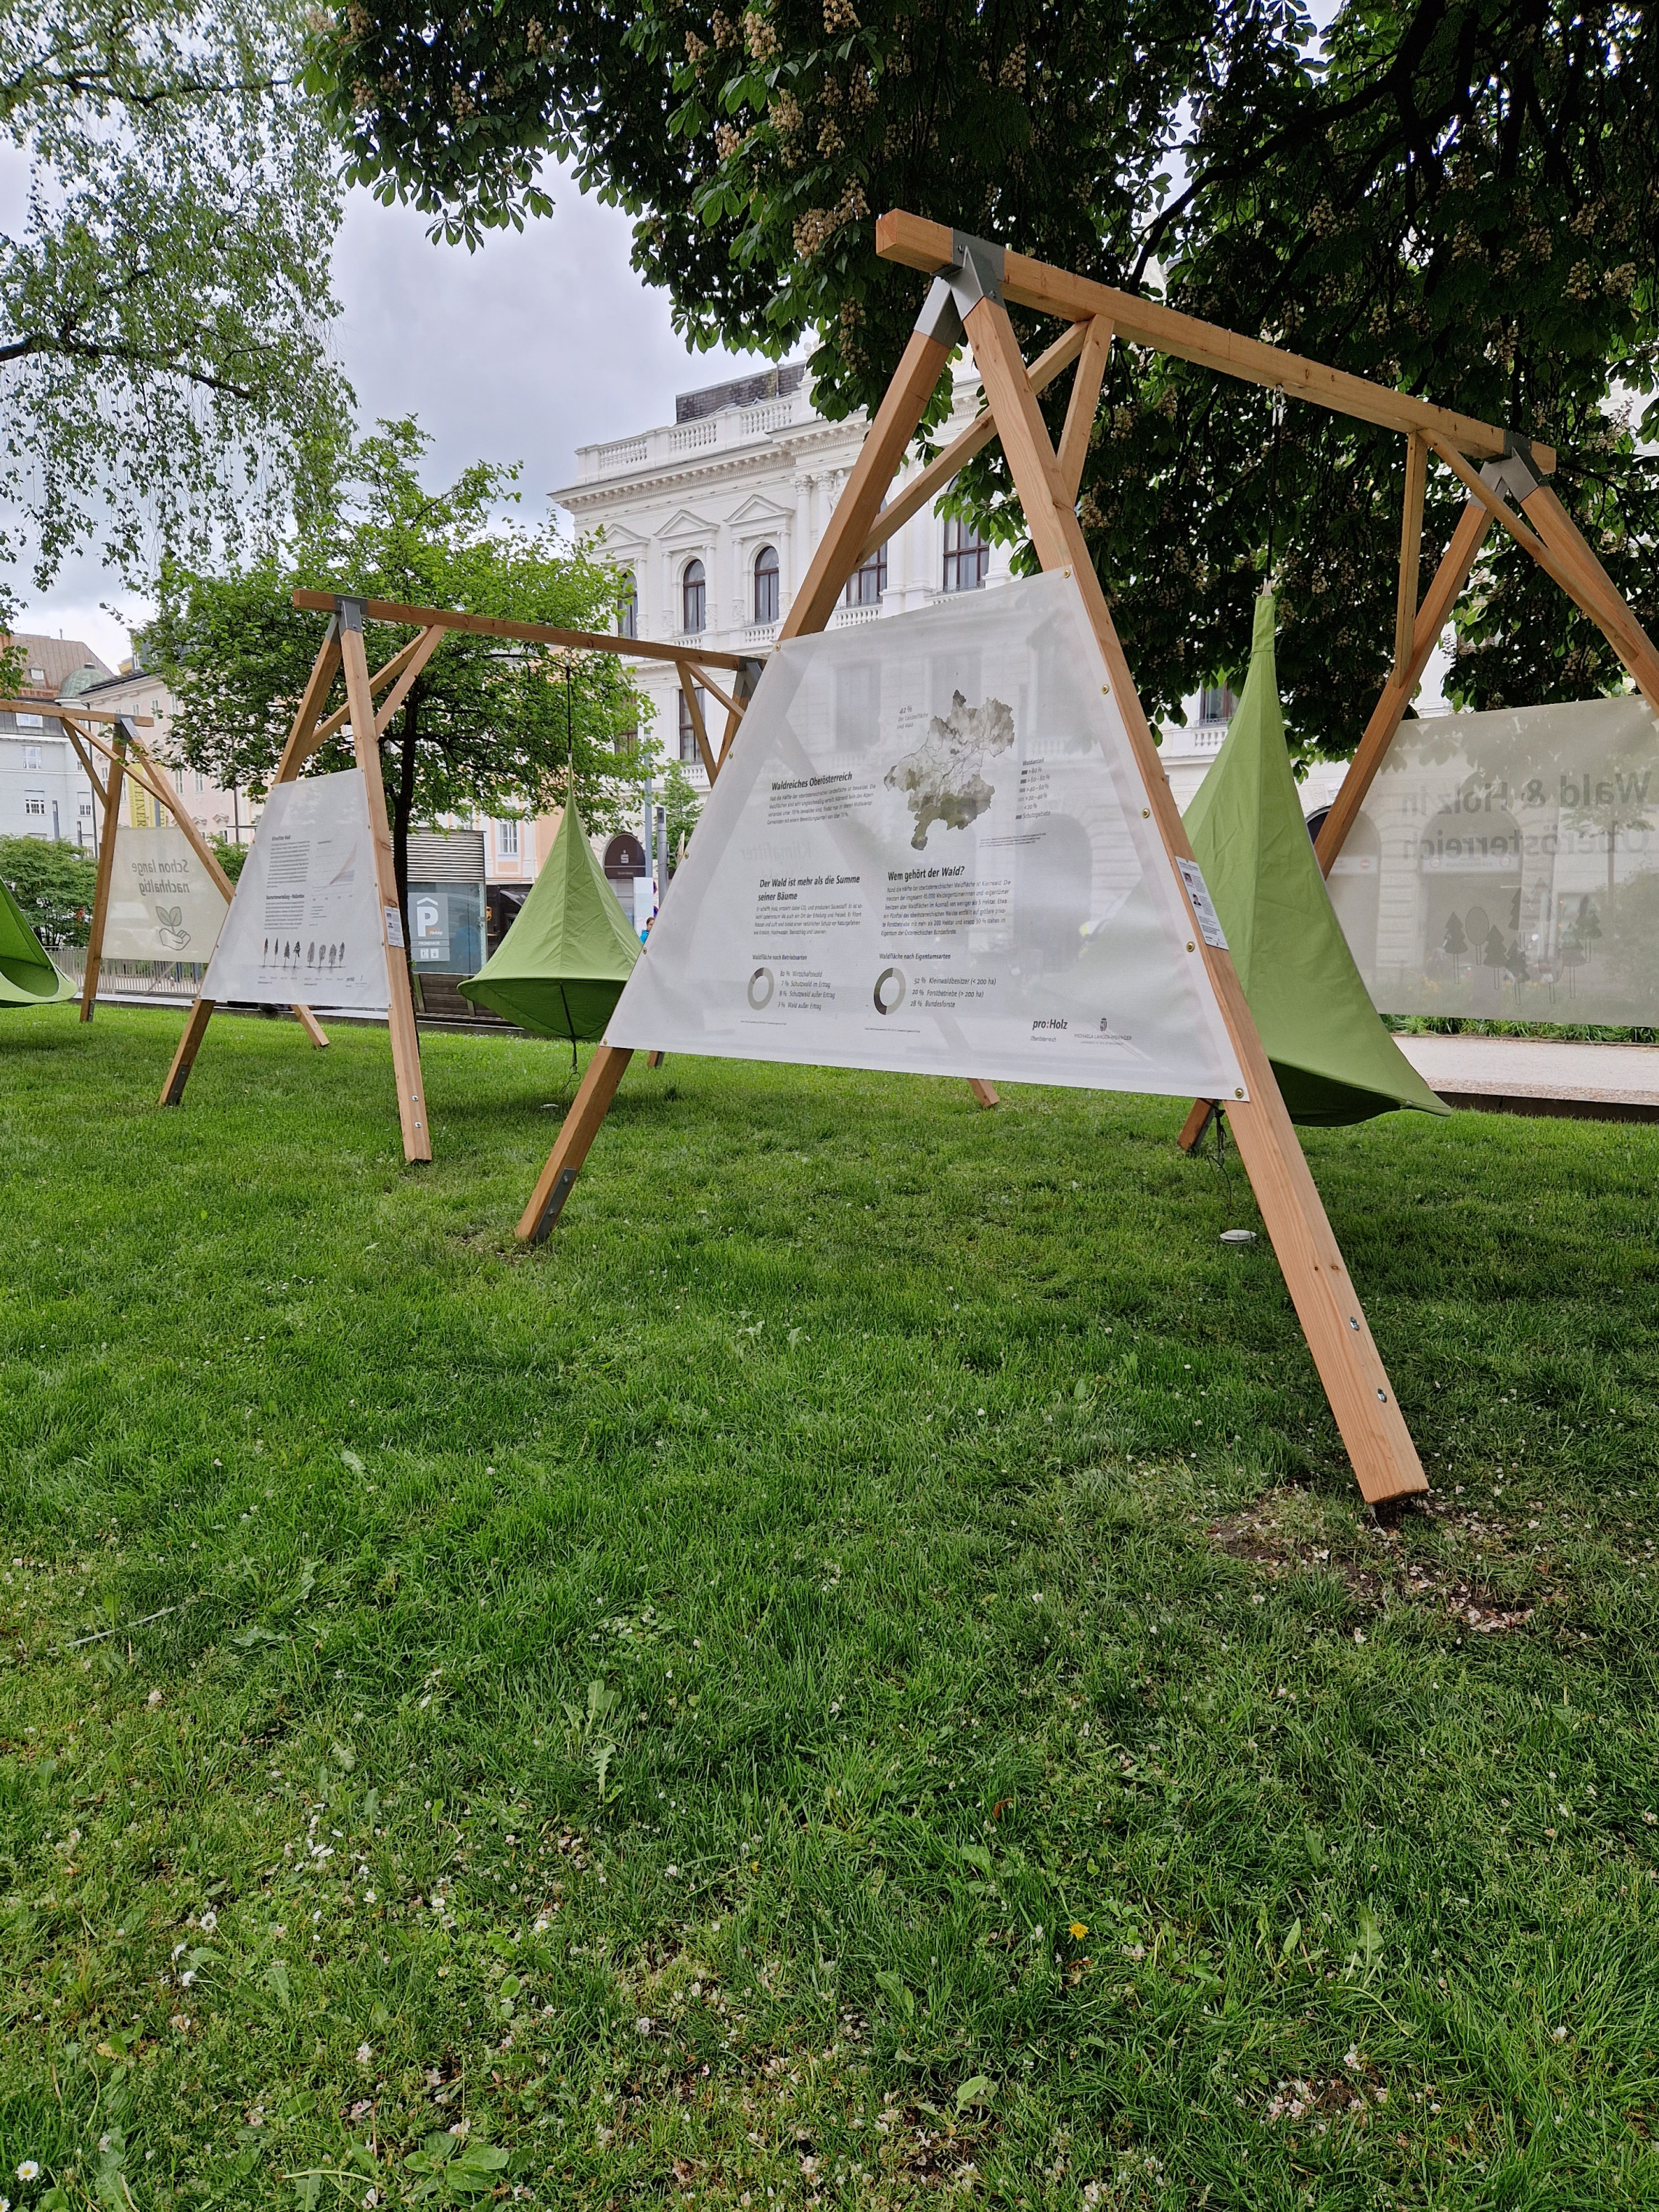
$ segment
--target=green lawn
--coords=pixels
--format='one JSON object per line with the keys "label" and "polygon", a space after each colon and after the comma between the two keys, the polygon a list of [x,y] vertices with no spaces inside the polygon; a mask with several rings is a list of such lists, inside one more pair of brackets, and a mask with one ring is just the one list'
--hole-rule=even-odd
{"label": "green lawn", "polygon": [[460,1036],[425,1040],[436,1164],[403,1168],[384,1033],[345,1030],[318,1057],[290,1024],[216,1021],[180,1113],[154,1107],[179,1018],[65,1008],[0,1016],[0,1512],[5,1520],[0,1690],[0,2190],[19,2208],[512,2201],[585,2207],[847,2205],[1593,2207],[1659,2201],[1659,1759],[1654,1711],[1656,1131],[1461,1115],[1310,1136],[1307,1150],[1437,1492],[1381,1529],[1360,1509],[1269,1249],[1217,1241],[1256,1216],[1241,1173],[1176,1152],[1182,1104],[1018,1090],[985,1115],[959,1085],[684,1061],[632,1072],[552,1242],[526,1253],[511,1231],[570,1089],[556,1047]]}

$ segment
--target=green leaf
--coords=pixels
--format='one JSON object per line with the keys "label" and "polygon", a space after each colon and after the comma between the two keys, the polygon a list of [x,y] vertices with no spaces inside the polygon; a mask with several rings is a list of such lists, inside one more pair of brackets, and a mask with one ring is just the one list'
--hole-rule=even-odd
{"label": "green leaf", "polygon": [[990,2078],[982,2075],[975,2075],[962,2083],[957,2090],[956,2103],[958,2112],[971,2105],[982,2105],[991,2103],[994,2092]]}

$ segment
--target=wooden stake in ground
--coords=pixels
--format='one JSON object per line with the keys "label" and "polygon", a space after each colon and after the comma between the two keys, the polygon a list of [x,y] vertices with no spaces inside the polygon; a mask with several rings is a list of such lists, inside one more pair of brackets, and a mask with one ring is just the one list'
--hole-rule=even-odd
{"label": "wooden stake in ground", "polygon": [[103,834],[100,847],[79,1018],[83,1024],[93,1020],[114,860],[117,828],[125,772],[127,732],[121,727],[111,749],[106,772],[102,825]]}

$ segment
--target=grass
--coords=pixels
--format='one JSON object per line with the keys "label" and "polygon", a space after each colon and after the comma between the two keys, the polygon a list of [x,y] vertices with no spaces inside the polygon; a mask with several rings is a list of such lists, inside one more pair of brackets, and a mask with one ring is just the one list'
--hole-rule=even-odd
{"label": "grass", "polygon": [[1026,1091],[983,1115],[958,1085],[684,1061],[631,1073],[553,1242],[526,1254],[510,1232],[568,1088],[556,1047],[454,1036],[425,1041],[437,1164],[401,1166],[384,1036],[344,1030],[319,1060],[289,1024],[216,1022],[181,1113],[153,1107],[177,1020],[67,1007],[2,1020],[0,1872],[0,2190],[27,2208],[512,2202],[566,2206],[890,2207],[933,2197],[1011,2207],[1593,2207],[1658,2201],[1659,1748],[1655,1741],[1656,1131],[1466,1115],[1309,1135],[1308,1152],[1437,1492],[1381,1528],[1361,1512],[1269,1249],[1217,1241],[1256,1217],[1242,1176],[1176,1151],[1180,1103]]}

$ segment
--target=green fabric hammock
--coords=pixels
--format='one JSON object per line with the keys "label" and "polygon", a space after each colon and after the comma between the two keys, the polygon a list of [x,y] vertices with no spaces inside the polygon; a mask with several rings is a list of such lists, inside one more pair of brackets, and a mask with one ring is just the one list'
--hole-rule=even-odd
{"label": "green fabric hammock", "polygon": [[476,976],[459,986],[464,996],[534,1033],[575,1041],[599,1039],[641,948],[594,855],[574,801],[566,809],[551,850],[502,943]]}
{"label": "green fabric hammock", "polygon": [[6,884],[0,881],[0,1006],[40,1005],[76,997],[77,987],[55,968]]}
{"label": "green fabric hammock", "polygon": [[1375,1011],[1336,917],[1307,831],[1286,746],[1276,678],[1273,597],[1264,593],[1256,602],[1250,664],[1243,691],[1222,748],[1183,821],[1222,924],[1241,982],[1293,1122],[1310,1127],[1352,1123],[1402,1107],[1443,1115],[1449,1111],[1405,1058]]}

